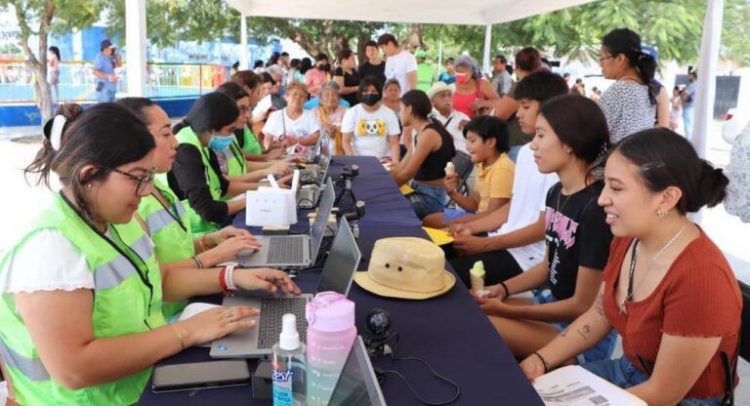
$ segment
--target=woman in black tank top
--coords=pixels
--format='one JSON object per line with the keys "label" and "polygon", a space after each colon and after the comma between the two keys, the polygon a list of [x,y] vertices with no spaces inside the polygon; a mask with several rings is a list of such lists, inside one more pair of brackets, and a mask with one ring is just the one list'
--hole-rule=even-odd
{"label": "woman in black tank top", "polygon": [[401,97],[401,121],[405,128],[411,127],[417,130],[415,138],[415,147],[410,149],[402,160],[391,169],[391,175],[399,186],[409,183],[413,179],[411,184],[415,192],[409,196],[413,208],[420,219],[428,214],[441,211],[448,200],[443,184],[445,173],[444,168],[456,153],[452,137],[440,123],[428,119],[432,106],[429,99],[425,93],[419,90],[410,90]]}

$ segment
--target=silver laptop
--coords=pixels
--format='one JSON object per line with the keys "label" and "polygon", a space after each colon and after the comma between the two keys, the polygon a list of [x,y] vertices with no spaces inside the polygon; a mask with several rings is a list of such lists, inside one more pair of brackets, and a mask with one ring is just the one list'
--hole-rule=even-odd
{"label": "silver laptop", "polygon": [[342,371],[328,404],[330,406],[382,406],[386,405],[382,392],[361,335],[357,337],[342,370]]}
{"label": "silver laptop", "polygon": [[314,264],[318,254],[335,198],[335,193],[333,185],[329,180],[322,194],[320,207],[317,215],[311,227],[309,235],[301,235],[255,236],[262,244],[262,248],[258,251],[241,254],[237,257],[237,261],[240,266],[249,268],[258,267],[299,268],[308,267]]}
{"label": "silver laptop", "polygon": [[[295,296],[262,298],[246,296],[236,296],[226,297],[223,302],[223,306],[235,306],[239,305],[252,306],[261,310],[260,315],[256,317],[257,327],[233,333],[212,343],[210,356],[216,358],[256,358],[272,353],[272,347],[279,339],[282,316],[287,313],[295,313],[297,320],[297,329],[303,342],[306,338],[305,305],[315,296],[309,293]],[[348,296],[353,278],[361,259],[361,252],[345,218],[342,218],[331,249],[323,268],[317,287],[316,292],[334,291]]]}
{"label": "silver laptop", "polygon": [[298,207],[305,209],[310,209],[316,206],[326,183],[325,184],[328,169],[330,165],[330,141],[322,141],[325,137],[321,136],[317,148],[319,148],[319,156],[316,173],[319,178],[319,182],[303,186],[298,190],[296,195]]}

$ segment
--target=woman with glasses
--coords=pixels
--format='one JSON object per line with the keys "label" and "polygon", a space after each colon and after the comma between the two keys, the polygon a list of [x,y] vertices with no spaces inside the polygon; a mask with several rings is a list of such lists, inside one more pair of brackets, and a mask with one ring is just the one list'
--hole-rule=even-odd
{"label": "woman with glasses", "polygon": [[226,82],[217,88],[216,91],[226,95],[234,100],[240,113],[234,126],[235,140],[223,151],[216,154],[219,161],[222,172],[228,180],[233,181],[250,182],[252,183],[264,178],[269,174],[278,177],[288,175],[290,171],[289,165],[284,162],[278,163],[247,161],[239,144],[236,136],[238,131],[244,131],[248,123],[251,109],[251,101],[250,97],[244,89],[236,83],[232,82]]}
{"label": "woman with glasses", "polygon": [[188,201],[193,233],[200,234],[216,231],[231,220],[231,216],[245,208],[245,199],[230,199],[248,190],[255,189],[257,184],[227,179],[222,172],[218,155],[222,154],[236,140],[233,131],[240,112],[234,101],[226,95],[215,92],[201,96],[195,103],[186,117],[172,129],[179,143],[172,170],[167,174],[168,184],[177,196]]}
{"label": "woman with glasses", "polygon": [[604,78],[617,80],[602,95],[600,105],[606,117],[611,136],[611,141],[615,143],[636,132],[654,127],[655,122],[658,90],[653,80],[656,67],[656,62],[650,54],[644,52],[641,43],[641,38],[634,32],[625,28],[613,30],[603,37],[599,60]]}
{"label": "woman with glasses", "polygon": [[271,270],[234,270],[229,268],[161,274],[150,240],[133,216],[142,198],[153,192],[154,160],[154,138],[140,121],[124,107],[107,103],[90,107],[78,117],[58,115],[45,126],[46,142],[26,173],[39,174],[39,182],[48,184],[51,171],[59,176],[63,189],[53,196],[23,236],[0,261],[0,336],[5,377],[9,381],[11,398],[19,404],[135,404],[145,388],[154,363],[194,345],[204,344],[237,330],[251,328],[255,323],[245,319],[256,314],[258,310],[246,307],[218,307],[168,326],[162,314],[162,301],[180,301],[194,295],[214,294],[234,288],[296,292],[300,291],[283,272]]}

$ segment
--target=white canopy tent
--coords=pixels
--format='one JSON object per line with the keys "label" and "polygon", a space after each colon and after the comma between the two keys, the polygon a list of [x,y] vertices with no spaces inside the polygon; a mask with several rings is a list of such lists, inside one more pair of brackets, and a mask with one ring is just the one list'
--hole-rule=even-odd
{"label": "white canopy tent", "polygon": [[[489,61],[492,25],[516,20],[590,2],[594,0],[411,0],[380,0],[376,3],[362,0],[350,0],[343,3],[339,0],[283,0],[271,1],[249,0],[224,0],[242,14],[242,43],[246,45],[246,16],[310,19],[330,19],[337,20],[479,25],[486,26],[483,62],[485,72],[489,67]],[[701,50],[701,60],[698,66],[699,73],[693,143],[701,156],[705,156],[706,144],[705,140],[712,115],[715,95],[715,69],[717,64],[723,12],[723,0],[708,0]],[[145,53],[145,0],[126,0],[126,33],[128,56],[138,53],[136,59],[127,63],[128,93],[132,96],[144,95],[146,74]],[[242,68],[247,68],[247,46],[243,46],[244,54],[240,58]]]}

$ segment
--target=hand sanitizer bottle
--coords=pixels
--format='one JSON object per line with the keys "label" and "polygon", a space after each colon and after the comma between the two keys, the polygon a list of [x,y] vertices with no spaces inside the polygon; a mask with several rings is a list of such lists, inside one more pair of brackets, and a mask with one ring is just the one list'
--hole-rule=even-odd
{"label": "hand sanitizer bottle", "polygon": [[272,374],[273,388],[273,406],[304,406],[306,401],[306,368],[305,345],[300,342],[299,335],[296,329],[296,318],[294,314],[285,314],[282,319],[282,330],[278,343],[273,346]]}

